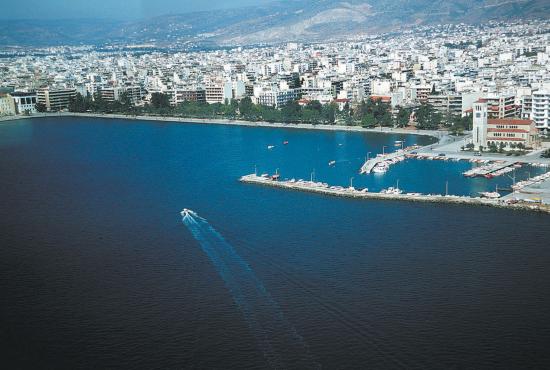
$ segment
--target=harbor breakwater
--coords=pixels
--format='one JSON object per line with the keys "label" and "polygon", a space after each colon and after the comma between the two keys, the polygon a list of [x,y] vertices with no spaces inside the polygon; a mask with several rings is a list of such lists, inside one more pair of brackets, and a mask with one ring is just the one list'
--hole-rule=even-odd
{"label": "harbor breakwater", "polygon": [[265,175],[259,176],[255,174],[251,174],[240,177],[239,181],[245,183],[261,185],[291,190],[301,191],[327,195],[360,199],[391,200],[418,202],[445,203],[488,206],[512,209],[536,211],[542,212],[550,214],[550,205],[517,201],[509,199],[508,200],[451,195],[411,193],[385,192],[369,192],[368,189],[356,189],[352,187],[329,186],[327,183],[299,180],[279,180]]}

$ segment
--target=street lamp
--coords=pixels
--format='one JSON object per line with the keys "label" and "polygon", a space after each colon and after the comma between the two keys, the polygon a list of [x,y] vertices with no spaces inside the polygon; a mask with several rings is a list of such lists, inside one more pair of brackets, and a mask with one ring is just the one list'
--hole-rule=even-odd
{"label": "street lamp", "polygon": [[385,155],[385,148],[388,147],[384,145],[383,147],[382,145],[383,153],[381,154]]}

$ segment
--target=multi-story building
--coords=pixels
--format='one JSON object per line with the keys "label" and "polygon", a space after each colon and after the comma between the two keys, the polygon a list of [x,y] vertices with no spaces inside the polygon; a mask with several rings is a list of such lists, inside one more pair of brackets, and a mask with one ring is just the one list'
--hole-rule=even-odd
{"label": "multi-story building", "polygon": [[532,104],[533,98],[532,100],[532,95],[524,95],[520,97],[520,104],[521,110],[520,117],[523,119],[532,119]]}
{"label": "multi-story building", "polygon": [[72,88],[53,88],[45,87],[47,88],[42,88],[37,91],[37,102],[45,105],[47,111],[58,111],[63,110],[68,108],[70,101],[76,97],[76,89]]}
{"label": "multi-story building", "polygon": [[102,99],[108,102],[111,102],[118,101],[123,91],[121,87],[102,87],[99,91],[101,98]]}
{"label": "multi-story building", "polygon": [[139,104],[141,101],[143,97],[144,93],[143,94],[143,89],[139,86],[133,85],[135,86],[125,86],[124,88],[127,95],[130,101],[135,105]]}
{"label": "multi-story building", "polygon": [[550,91],[544,90],[540,90],[533,93],[532,100],[532,118],[534,121],[537,128],[547,130],[550,128]]}
{"label": "multi-story building", "polygon": [[217,103],[224,103],[225,99],[224,90],[224,84],[218,83],[210,83],[212,84],[207,84],[205,88],[205,96],[206,102],[210,104]]}
{"label": "multi-story building", "polygon": [[412,88],[414,92],[414,96],[416,97],[416,101],[420,103],[427,103],[428,101],[428,96],[432,93],[433,87],[434,86],[428,85],[420,85],[412,87]]}
{"label": "multi-story building", "polygon": [[299,95],[299,89],[293,89],[281,90],[277,88],[273,88],[269,89],[257,89],[254,94],[253,101],[257,104],[263,105],[267,106],[278,107],[285,105],[290,102],[298,99]]}
{"label": "multi-story building", "polygon": [[437,112],[444,114],[451,114],[461,116],[465,116],[467,112],[471,111],[473,102],[479,98],[479,94],[473,93],[460,93],[462,94],[452,93],[454,94],[432,95],[428,95],[428,104],[432,105]]}
{"label": "multi-story building", "polygon": [[37,96],[36,92],[15,92],[11,93],[12,97],[13,97],[17,114],[25,114],[23,113],[31,114],[36,113],[36,108]]}
{"label": "multi-story building", "polygon": [[10,94],[0,93],[0,116],[15,115],[16,113],[16,109],[13,97]]}
{"label": "multi-story building", "polygon": [[504,95],[500,96],[487,96],[479,100],[487,104],[487,110],[488,118],[506,118],[515,117],[517,113],[517,108],[515,104],[515,95]]}
{"label": "multi-story building", "polygon": [[142,90],[140,86],[119,86],[111,87],[102,87],[99,92],[103,100],[107,101],[112,102],[120,100],[125,93],[133,105],[140,102],[142,98]]}
{"label": "multi-story building", "polygon": [[186,88],[188,89],[178,89],[174,90],[173,99],[173,105],[177,105],[185,101],[202,102],[206,102],[206,97],[205,90],[201,88],[192,89]]}

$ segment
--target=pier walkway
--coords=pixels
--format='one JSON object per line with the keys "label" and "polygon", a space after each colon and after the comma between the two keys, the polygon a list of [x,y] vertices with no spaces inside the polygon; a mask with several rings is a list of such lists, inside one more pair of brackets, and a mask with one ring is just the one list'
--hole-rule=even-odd
{"label": "pier walkway", "polygon": [[350,187],[346,188],[339,186],[330,186],[324,183],[300,180],[285,180],[283,181],[273,180],[269,177],[258,176],[253,174],[240,177],[240,182],[293,190],[302,191],[334,196],[366,199],[393,200],[424,202],[439,202],[459,204],[480,205],[516,209],[531,210],[550,213],[550,205],[546,204],[526,202],[513,200],[509,201],[501,199],[495,199],[450,195],[436,195],[415,193],[395,194],[369,192],[365,189],[360,190]]}
{"label": "pier walkway", "polygon": [[518,188],[513,192],[501,198],[506,201],[521,201],[531,203],[536,203],[550,205],[550,173],[546,173],[535,177],[529,180],[522,181],[526,184]]}
{"label": "pier walkway", "polygon": [[360,170],[360,174],[369,174],[377,164],[387,160],[390,160],[394,158],[405,154],[408,151],[398,150],[399,151],[383,155],[380,155],[374,158],[372,158],[366,161],[363,165]]}

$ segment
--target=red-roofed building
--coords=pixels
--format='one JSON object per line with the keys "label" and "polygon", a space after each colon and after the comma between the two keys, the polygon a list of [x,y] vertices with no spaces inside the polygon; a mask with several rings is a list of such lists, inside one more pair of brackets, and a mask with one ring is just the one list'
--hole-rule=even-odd
{"label": "red-roofed building", "polygon": [[476,151],[481,147],[485,148],[494,145],[498,147],[502,145],[509,148],[521,144],[527,148],[534,148],[540,145],[538,134],[535,124],[532,120],[519,119],[515,118],[488,118],[489,112],[487,103],[483,102],[478,102],[474,104],[473,131],[473,141]]}
{"label": "red-roofed building", "polygon": [[373,102],[378,101],[380,101],[386,103],[391,103],[391,96],[373,95],[371,95],[370,98]]}
{"label": "red-roofed building", "polygon": [[300,99],[296,102],[301,106],[307,106],[311,101],[307,99]]}
{"label": "red-roofed building", "polygon": [[338,109],[341,111],[343,110],[346,105],[351,103],[351,100],[349,99],[343,98],[345,99],[335,99],[334,102],[338,105]]}

